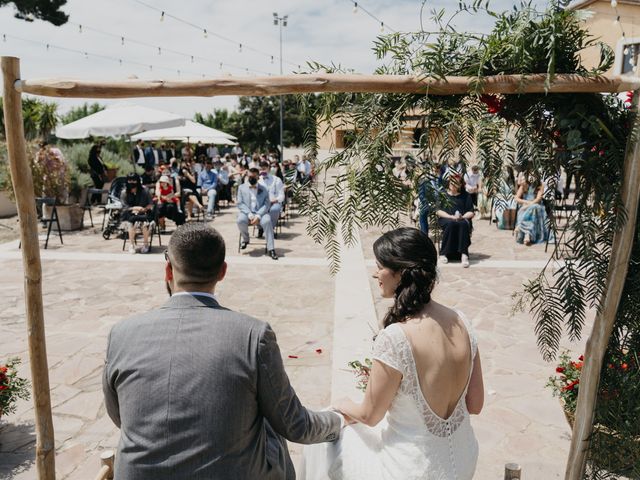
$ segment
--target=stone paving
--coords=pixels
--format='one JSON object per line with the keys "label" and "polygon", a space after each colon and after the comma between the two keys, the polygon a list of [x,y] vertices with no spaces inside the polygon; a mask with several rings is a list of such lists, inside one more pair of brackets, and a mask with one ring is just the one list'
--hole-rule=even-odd
{"label": "stone paving", "polygon": [[[434,298],[462,310],[472,321],[478,333],[485,375],[486,399],[485,410],[472,420],[482,448],[476,478],[485,480],[501,478],[505,462],[522,463],[525,478],[546,479],[561,478],[569,443],[569,431],[559,405],[543,387],[553,367],[540,359],[529,315],[521,313],[511,316],[511,294],[545,262],[544,246],[527,247],[516,245],[510,232],[498,231],[486,221],[476,223],[472,248],[472,267],[466,270],[454,263],[443,267]],[[107,418],[102,400],[100,380],[107,334],[111,326],[126,316],[159,306],[167,299],[163,281],[163,247],[155,246],[151,255],[131,255],[122,252],[122,240],[103,240],[96,228],[65,235],[63,246],[53,237],[47,251],[42,250],[44,275],[43,289],[53,411],[57,453],[57,479],[74,480],[93,478],[98,470],[100,450],[116,446],[119,432]],[[229,274],[216,293],[222,304],[269,321],[277,334],[289,375],[303,402],[313,408],[327,407],[331,398],[358,395],[342,360],[356,358],[369,347],[370,332],[365,325],[353,337],[346,324],[359,312],[371,312],[361,316],[381,318],[389,302],[378,297],[377,285],[370,279],[374,266],[371,244],[380,232],[361,232],[361,253],[345,257],[344,271],[337,277],[331,277],[322,250],[305,233],[305,220],[294,215],[275,244],[281,259],[276,263],[264,255],[263,242],[253,241],[245,253],[238,255],[234,207],[217,216],[214,224],[227,240]],[[0,245],[0,305],[0,356],[20,355],[25,363],[20,373],[29,377],[20,254],[15,241]],[[0,429],[0,479],[35,479],[33,410],[31,402],[20,402],[17,414],[3,420]],[[378,318],[359,318],[375,328]],[[300,447],[293,444],[294,461],[299,457]],[[580,352],[583,345],[571,345],[573,351]],[[170,237],[162,236],[164,246]]]}

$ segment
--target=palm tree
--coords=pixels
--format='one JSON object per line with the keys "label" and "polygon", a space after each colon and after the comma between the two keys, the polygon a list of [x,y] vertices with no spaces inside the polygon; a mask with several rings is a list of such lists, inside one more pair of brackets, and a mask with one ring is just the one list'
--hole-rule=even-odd
{"label": "palm tree", "polygon": [[46,140],[57,125],[59,120],[58,109],[58,104],[54,102],[40,102],[38,109],[38,115],[37,128],[39,136]]}
{"label": "palm tree", "polygon": [[38,134],[39,112],[39,107],[40,101],[32,98],[23,98],[22,103],[23,119],[25,138],[28,140],[32,140],[36,138]]}

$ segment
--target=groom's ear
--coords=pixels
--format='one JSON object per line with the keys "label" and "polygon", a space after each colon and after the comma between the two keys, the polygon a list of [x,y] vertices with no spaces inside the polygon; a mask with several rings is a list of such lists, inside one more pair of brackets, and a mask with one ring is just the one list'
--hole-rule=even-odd
{"label": "groom's ear", "polygon": [[165,281],[169,282],[173,280],[174,276],[172,267],[171,263],[167,261],[165,267]]}
{"label": "groom's ear", "polygon": [[225,278],[227,271],[227,269],[228,265],[226,261],[221,265],[219,273],[216,280],[216,283],[221,281]]}

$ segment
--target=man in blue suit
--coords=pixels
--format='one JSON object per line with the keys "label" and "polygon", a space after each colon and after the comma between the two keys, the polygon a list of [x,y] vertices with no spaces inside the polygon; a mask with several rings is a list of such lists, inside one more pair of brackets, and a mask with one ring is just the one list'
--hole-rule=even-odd
{"label": "man in blue suit", "polygon": [[248,175],[248,182],[243,184],[238,188],[237,201],[239,212],[237,220],[237,224],[242,237],[240,248],[245,250],[249,242],[249,225],[257,225],[261,226],[266,237],[268,254],[276,261],[278,257],[275,251],[274,240],[274,226],[271,220],[270,211],[271,203],[269,198],[269,194],[266,188],[258,184],[259,170],[256,168],[250,168]]}

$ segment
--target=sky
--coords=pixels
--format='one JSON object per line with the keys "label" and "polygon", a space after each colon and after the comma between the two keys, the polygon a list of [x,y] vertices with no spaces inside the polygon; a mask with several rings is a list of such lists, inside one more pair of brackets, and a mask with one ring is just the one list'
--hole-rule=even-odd
{"label": "sky", "polygon": [[[70,22],[60,27],[38,20],[30,23],[15,18],[12,4],[0,9],[0,55],[18,56],[21,60],[21,76],[26,79],[43,78],[69,78],[101,80],[144,79],[190,79],[207,77],[279,74],[279,27],[273,25],[273,12],[288,16],[288,24],[283,29],[283,70],[285,74],[305,68],[307,61],[316,61],[326,65],[333,63],[363,73],[371,73],[379,64],[372,51],[374,39],[381,34],[381,21],[385,26],[384,33],[390,33],[389,27],[398,31],[416,31],[420,29],[421,0],[360,0],[356,14],[352,0],[181,0],[69,0],[63,10],[70,15]],[[235,109],[238,97],[132,99],[128,101],[192,117],[195,112],[209,112],[216,108]],[[463,14],[456,17],[455,24],[459,30],[489,31],[493,21],[486,15]],[[430,11],[444,9],[452,13],[457,0],[426,0],[422,18],[424,29],[433,28]],[[87,99],[56,99],[62,113]],[[499,12],[513,7],[514,1],[492,0],[491,8]],[[372,13],[380,22],[366,15],[362,7]],[[533,3],[544,6],[547,1],[539,0]],[[195,26],[176,20],[172,15]],[[113,101],[100,100],[104,105]]]}

